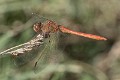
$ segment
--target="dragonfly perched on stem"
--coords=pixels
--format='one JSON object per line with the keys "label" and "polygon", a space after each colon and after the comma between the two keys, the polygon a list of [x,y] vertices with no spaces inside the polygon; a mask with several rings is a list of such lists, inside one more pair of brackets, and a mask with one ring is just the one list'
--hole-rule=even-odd
{"label": "dragonfly perched on stem", "polygon": [[[67,28],[62,25],[59,25],[53,21],[48,19],[43,18],[42,20],[34,23],[33,26],[33,30],[37,33],[39,34],[36,36],[36,37],[29,41],[20,45],[13,47],[4,51],[0,53],[0,55],[9,54],[13,55],[18,56],[21,54],[21,55],[31,51],[35,49],[36,48],[37,48],[43,44],[45,39],[49,38],[51,35],[51,33],[55,33],[59,31],[63,33],[73,34],[74,35],[81,36],[92,39],[99,40],[108,40],[104,37],[91,34],[89,34],[81,32],[77,32]],[[37,62],[34,64],[37,65]]]}

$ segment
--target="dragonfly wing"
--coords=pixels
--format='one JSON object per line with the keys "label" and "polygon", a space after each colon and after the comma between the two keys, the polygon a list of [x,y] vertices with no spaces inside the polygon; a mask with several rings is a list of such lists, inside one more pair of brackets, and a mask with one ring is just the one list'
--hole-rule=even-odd
{"label": "dragonfly wing", "polygon": [[[17,56],[13,56],[14,58],[13,59],[16,66],[18,67],[22,66],[26,64],[32,60],[37,56],[37,52],[39,50],[35,49],[30,52],[26,52],[25,54],[23,54]],[[35,52],[36,54],[34,54]]]}
{"label": "dragonfly wing", "polygon": [[49,19],[42,17],[44,16],[41,16],[37,14],[33,13],[33,17],[31,19],[33,24],[34,23],[39,22],[43,23],[47,21]]}
{"label": "dragonfly wing", "polygon": [[63,61],[64,57],[60,52],[57,47],[58,36],[55,34],[56,35],[51,35],[50,38],[47,39],[45,45],[45,47],[41,53],[40,51],[40,54],[37,60],[36,61],[35,68],[34,66],[35,71],[39,71],[46,67],[47,66],[51,64],[55,64],[55,65],[59,63],[59,61],[60,63],[62,59]]}

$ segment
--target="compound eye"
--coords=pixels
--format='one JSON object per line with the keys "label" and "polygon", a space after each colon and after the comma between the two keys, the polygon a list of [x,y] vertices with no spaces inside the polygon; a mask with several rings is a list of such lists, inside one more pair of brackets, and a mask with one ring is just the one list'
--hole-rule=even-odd
{"label": "compound eye", "polygon": [[35,32],[40,32],[42,27],[42,25],[39,21],[39,23],[35,23],[33,26],[33,28]]}

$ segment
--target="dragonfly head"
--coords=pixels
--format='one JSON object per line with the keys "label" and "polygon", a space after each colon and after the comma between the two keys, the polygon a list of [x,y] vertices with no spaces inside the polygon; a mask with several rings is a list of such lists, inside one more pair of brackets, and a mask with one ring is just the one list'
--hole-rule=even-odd
{"label": "dragonfly head", "polygon": [[34,24],[33,27],[34,31],[38,33],[41,32],[42,24],[41,22],[38,22]]}

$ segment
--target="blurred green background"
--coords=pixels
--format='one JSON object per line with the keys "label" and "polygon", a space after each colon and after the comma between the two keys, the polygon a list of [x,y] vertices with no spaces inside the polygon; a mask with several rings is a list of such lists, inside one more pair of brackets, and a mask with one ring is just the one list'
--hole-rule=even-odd
{"label": "blurred green background", "polygon": [[[3,51],[14,46],[24,43],[32,39],[36,34],[32,28],[33,24],[39,20],[38,16],[44,16],[44,17],[54,21],[59,24],[63,25],[73,30],[88,33],[94,34],[106,37],[109,40],[105,41],[99,41],[86,38],[68,34],[65,34],[60,32],[50,35],[50,38],[45,41],[43,46],[41,46],[36,50],[22,56],[18,56],[6,55],[0,56],[0,80],[120,80],[120,65],[119,61],[120,51],[120,39],[119,35],[120,27],[120,0],[0,0],[0,51]],[[37,61],[41,53],[45,54],[38,62],[37,67],[34,69],[35,62]],[[39,14],[37,15],[32,15],[32,13]]]}

